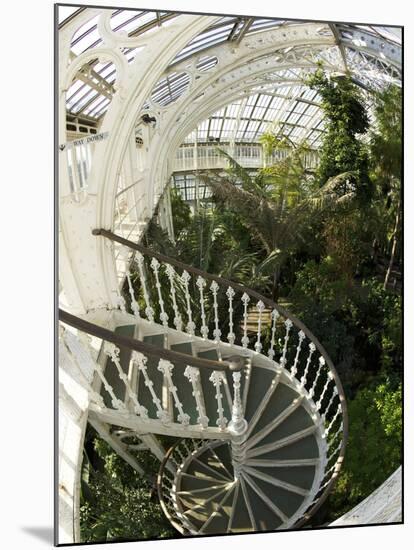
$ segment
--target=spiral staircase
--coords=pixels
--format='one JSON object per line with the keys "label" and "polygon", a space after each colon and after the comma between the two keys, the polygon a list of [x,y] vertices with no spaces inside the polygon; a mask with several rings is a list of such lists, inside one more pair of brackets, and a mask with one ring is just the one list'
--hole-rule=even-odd
{"label": "spiral staircase", "polygon": [[[92,231],[97,238],[104,238],[124,258],[126,269],[124,292],[118,296],[119,309],[97,315],[95,311],[80,318],[60,310],[62,358],[78,370],[79,379],[88,393],[90,416],[121,429],[127,429],[143,439],[145,434],[174,437],[176,442],[163,457],[157,480],[158,494],[163,511],[177,531],[184,535],[199,535],[276,530],[303,526],[327,497],[339,473],[344,456],[347,434],[346,404],[341,383],[333,365],[322,346],[303,324],[274,302],[238,284],[188,266],[102,229]],[[270,324],[264,322],[264,310],[271,308]],[[249,316],[257,322],[254,331]]]}

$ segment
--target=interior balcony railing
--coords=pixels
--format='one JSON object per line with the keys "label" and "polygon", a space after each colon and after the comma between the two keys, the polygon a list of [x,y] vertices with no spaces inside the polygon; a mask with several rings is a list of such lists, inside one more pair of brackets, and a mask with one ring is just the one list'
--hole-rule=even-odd
{"label": "interior balcony railing", "polygon": [[[227,153],[233,158],[242,166],[246,168],[257,169],[262,168],[267,165],[278,162],[286,158],[291,154],[289,150],[279,150],[275,151],[270,155],[265,154],[262,144],[251,144],[236,145],[222,144],[209,145],[203,144],[186,145],[177,149],[173,165],[173,172],[181,172],[211,169],[223,169],[228,168],[229,164],[228,159],[219,153],[219,148]],[[302,160],[305,170],[314,171],[318,165],[319,157],[317,151],[311,150],[303,155]]]}

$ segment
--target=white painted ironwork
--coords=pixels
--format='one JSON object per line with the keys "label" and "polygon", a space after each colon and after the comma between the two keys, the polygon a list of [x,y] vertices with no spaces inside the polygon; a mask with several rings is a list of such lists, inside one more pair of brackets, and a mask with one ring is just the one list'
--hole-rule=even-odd
{"label": "white painted ironwork", "polygon": [[284,341],[284,345],[281,360],[280,358],[280,363],[283,368],[286,366],[286,356],[289,339],[289,337],[290,331],[293,325],[292,321],[290,319],[286,319],[284,325],[285,323],[286,331]]}
{"label": "white painted ironwork", "polygon": [[112,361],[115,365],[117,369],[119,377],[123,383],[125,387],[126,393],[133,404],[134,412],[144,419],[148,418],[148,412],[146,408],[140,405],[138,401],[135,393],[132,389],[127,375],[122,368],[120,360],[120,349],[113,344],[109,342],[105,342],[104,347],[104,352],[110,357]]}
{"label": "white painted ironwork", "polygon": [[313,353],[315,352],[316,348],[315,344],[312,341],[309,345],[309,352],[308,354],[306,366],[302,377],[301,378],[300,383],[302,387],[306,387],[307,378]]}
{"label": "white painted ironwork", "polygon": [[210,286],[213,296],[214,323],[215,327],[213,331],[213,334],[215,342],[219,344],[221,336],[221,331],[219,327],[219,321],[218,306],[217,295],[219,288],[219,284],[215,281],[213,281]]}
{"label": "white painted ironwork", "polygon": [[175,279],[177,276],[173,266],[170,264],[166,264],[166,272],[169,279],[170,285],[170,293],[172,301],[174,313],[174,324],[177,330],[180,331],[182,330],[182,318],[177,304],[175,284]]}
{"label": "white painted ironwork", "polygon": [[298,333],[298,346],[297,344],[295,359],[290,371],[292,376],[296,377],[299,357],[300,354],[303,341],[305,339],[305,335],[303,331],[301,329]]}
{"label": "white painted ironwork", "polygon": [[208,327],[206,324],[206,319],[204,299],[204,289],[206,286],[206,280],[200,276],[197,276],[196,284],[199,289],[200,297],[201,319],[201,326],[200,331],[203,338],[206,339],[208,338]]}
{"label": "white painted ironwork", "polygon": [[256,308],[258,312],[257,331],[257,338],[256,342],[254,346],[257,353],[261,353],[262,347],[261,339],[262,321],[262,316],[264,309],[265,311],[265,305],[260,299],[256,305]]}
{"label": "white painted ironwork", "polygon": [[145,312],[147,317],[150,322],[154,322],[154,311],[150,303],[150,299],[147,287],[144,260],[144,256],[140,252],[136,252],[136,259],[138,266],[143,293],[146,306]]}
{"label": "white painted ironwork", "polygon": [[229,303],[229,332],[227,336],[228,342],[232,345],[234,344],[235,338],[235,334],[233,330],[233,300],[235,293],[234,289],[233,288],[229,286],[226,292],[226,295],[228,299]]}
{"label": "white painted ironwork", "polygon": [[158,367],[158,370],[163,373],[167,382],[168,391],[172,394],[175,405],[179,413],[177,417],[178,422],[185,426],[188,426],[190,422],[190,416],[184,412],[182,405],[177,392],[177,388],[174,384],[172,377],[172,373],[174,366],[171,362],[163,359],[160,359]]}
{"label": "white painted ironwork", "polygon": [[209,419],[206,414],[206,413],[202,399],[202,393],[200,383],[200,373],[198,368],[187,366],[185,370],[184,375],[188,378],[192,385],[193,390],[192,394],[195,399],[196,403],[196,409],[198,413],[197,421],[204,429],[208,427]]}
{"label": "white painted ironwork", "polygon": [[169,319],[168,315],[165,311],[164,302],[162,295],[161,288],[161,284],[159,278],[159,273],[160,263],[154,256],[151,261],[150,265],[154,273],[155,279],[155,285],[157,290],[158,296],[158,300],[160,308],[160,319],[164,327],[168,327],[168,319]]}
{"label": "white painted ironwork", "polygon": [[152,400],[157,410],[157,417],[164,423],[169,423],[171,420],[168,412],[164,410],[161,404],[161,401],[158,396],[157,396],[153,387],[154,383],[150,378],[147,371],[147,358],[143,354],[139,352],[133,351],[132,355],[132,359],[138,367],[144,378],[144,384],[148,389],[151,395]]}
{"label": "white painted ironwork", "polygon": [[126,273],[126,277],[128,285],[128,290],[130,295],[131,301],[131,308],[133,312],[135,317],[138,319],[140,318],[140,311],[139,306],[137,300],[136,302],[135,294],[131,279],[131,275],[129,267],[127,267]]}
{"label": "white painted ironwork", "polygon": [[194,337],[196,327],[194,322],[192,318],[191,299],[189,289],[189,281],[191,280],[191,276],[185,269],[182,274],[181,279],[184,285],[186,304],[187,308],[187,312],[188,322],[186,326],[186,332]]}
{"label": "white painted ironwork", "polygon": [[271,313],[272,326],[271,327],[271,340],[270,347],[268,351],[268,357],[272,360],[274,359],[275,353],[274,349],[275,343],[275,339],[277,320],[279,317],[279,312],[275,309],[273,309]]}
{"label": "white painted ironwork", "polygon": [[209,379],[213,384],[215,388],[216,392],[216,398],[218,409],[217,407],[218,418],[216,422],[217,426],[222,430],[225,429],[228,421],[224,414],[223,403],[222,398],[223,400],[223,395],[221,392],[221,388],[224,380],[225,374],[221,371],[213,371],[209,378]]}
{"label": "white painted ironwork", "polygon": [[242,296],[241,301],[242,299],[244,309],[243,314],[243,328],[242,347],[247,348],[249,344],[249,339],[247,333],[248,308],[248,305],[250,301],[250,299],[249,295],[245,292]]}

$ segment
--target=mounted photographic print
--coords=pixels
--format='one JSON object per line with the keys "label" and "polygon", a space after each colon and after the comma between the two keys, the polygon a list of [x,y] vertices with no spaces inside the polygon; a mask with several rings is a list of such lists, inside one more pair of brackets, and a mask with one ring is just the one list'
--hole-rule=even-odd
{"label": "mounted photographic print", "polygon": [[336,22],[56,4],[56,174],[57,298],[55,542],[59,545],[254,533],[364,525],[402,523],[402,72],[402,27]]}

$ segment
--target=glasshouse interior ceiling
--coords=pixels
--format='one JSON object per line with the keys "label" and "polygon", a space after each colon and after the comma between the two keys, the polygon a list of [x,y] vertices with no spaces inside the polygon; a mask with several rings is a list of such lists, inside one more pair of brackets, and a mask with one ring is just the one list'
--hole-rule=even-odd
{"label": "glasshouse interior ceiling", "polygon": [[[224,78],[217,82],[218,93],[214,102],[208,102],[208,112],[204,108],[199,111],[206,114],[187,133],[183,143],[224,142],[257,142],[260,135],[269,130],[288,137],[295,142],[305,140],[312,148],[318,148],[323,125],[319,94],[304,84],[305,77],[320,64],[333,75],[350,74],[367,94],[390,83],[401,84],[401,33],[399,28],[337,23],[317,23],[236,16],[221,16],[197,35],[171,61],[166,60],[164,74],[155,86],[143,108],[151,114],[156,110],[161,112],[186,94],[193,82],[221,65],[223,53],[244,53],[252,49],[264,52],[257,56],[236,75],[229,70],[227,80],[234,82],[230,89]],[[67,92],[66,100],[68,121],[82,120],[98,130],[117,86],[115,64],[110,61],[94,59],[79,71]],[[170,23],[185,15],[171,12],[126,10],[119,9],[112,12],[110,19],[110,30],[130,38],[137,37],[146,38],[163,29],[168,29]],[[72,36],[70,54],[73,59],[92,48],[98,48],[101,42],[98,15],[82,25]],[[283,37],[289,31],[289,45],[284,48],[272,49],[271,33],[278,29]],[[60,30],[85,9],[67,8],[61,10]],[[141,50],[140,46],[122,48],[128,62],[132,63]],[[292,28],[294,35],[298,35],[297,44],[292,38]],[[304,43],[304,36],[309,35],[308,43]],[[204,103],[204,96],[197,99]]]}

